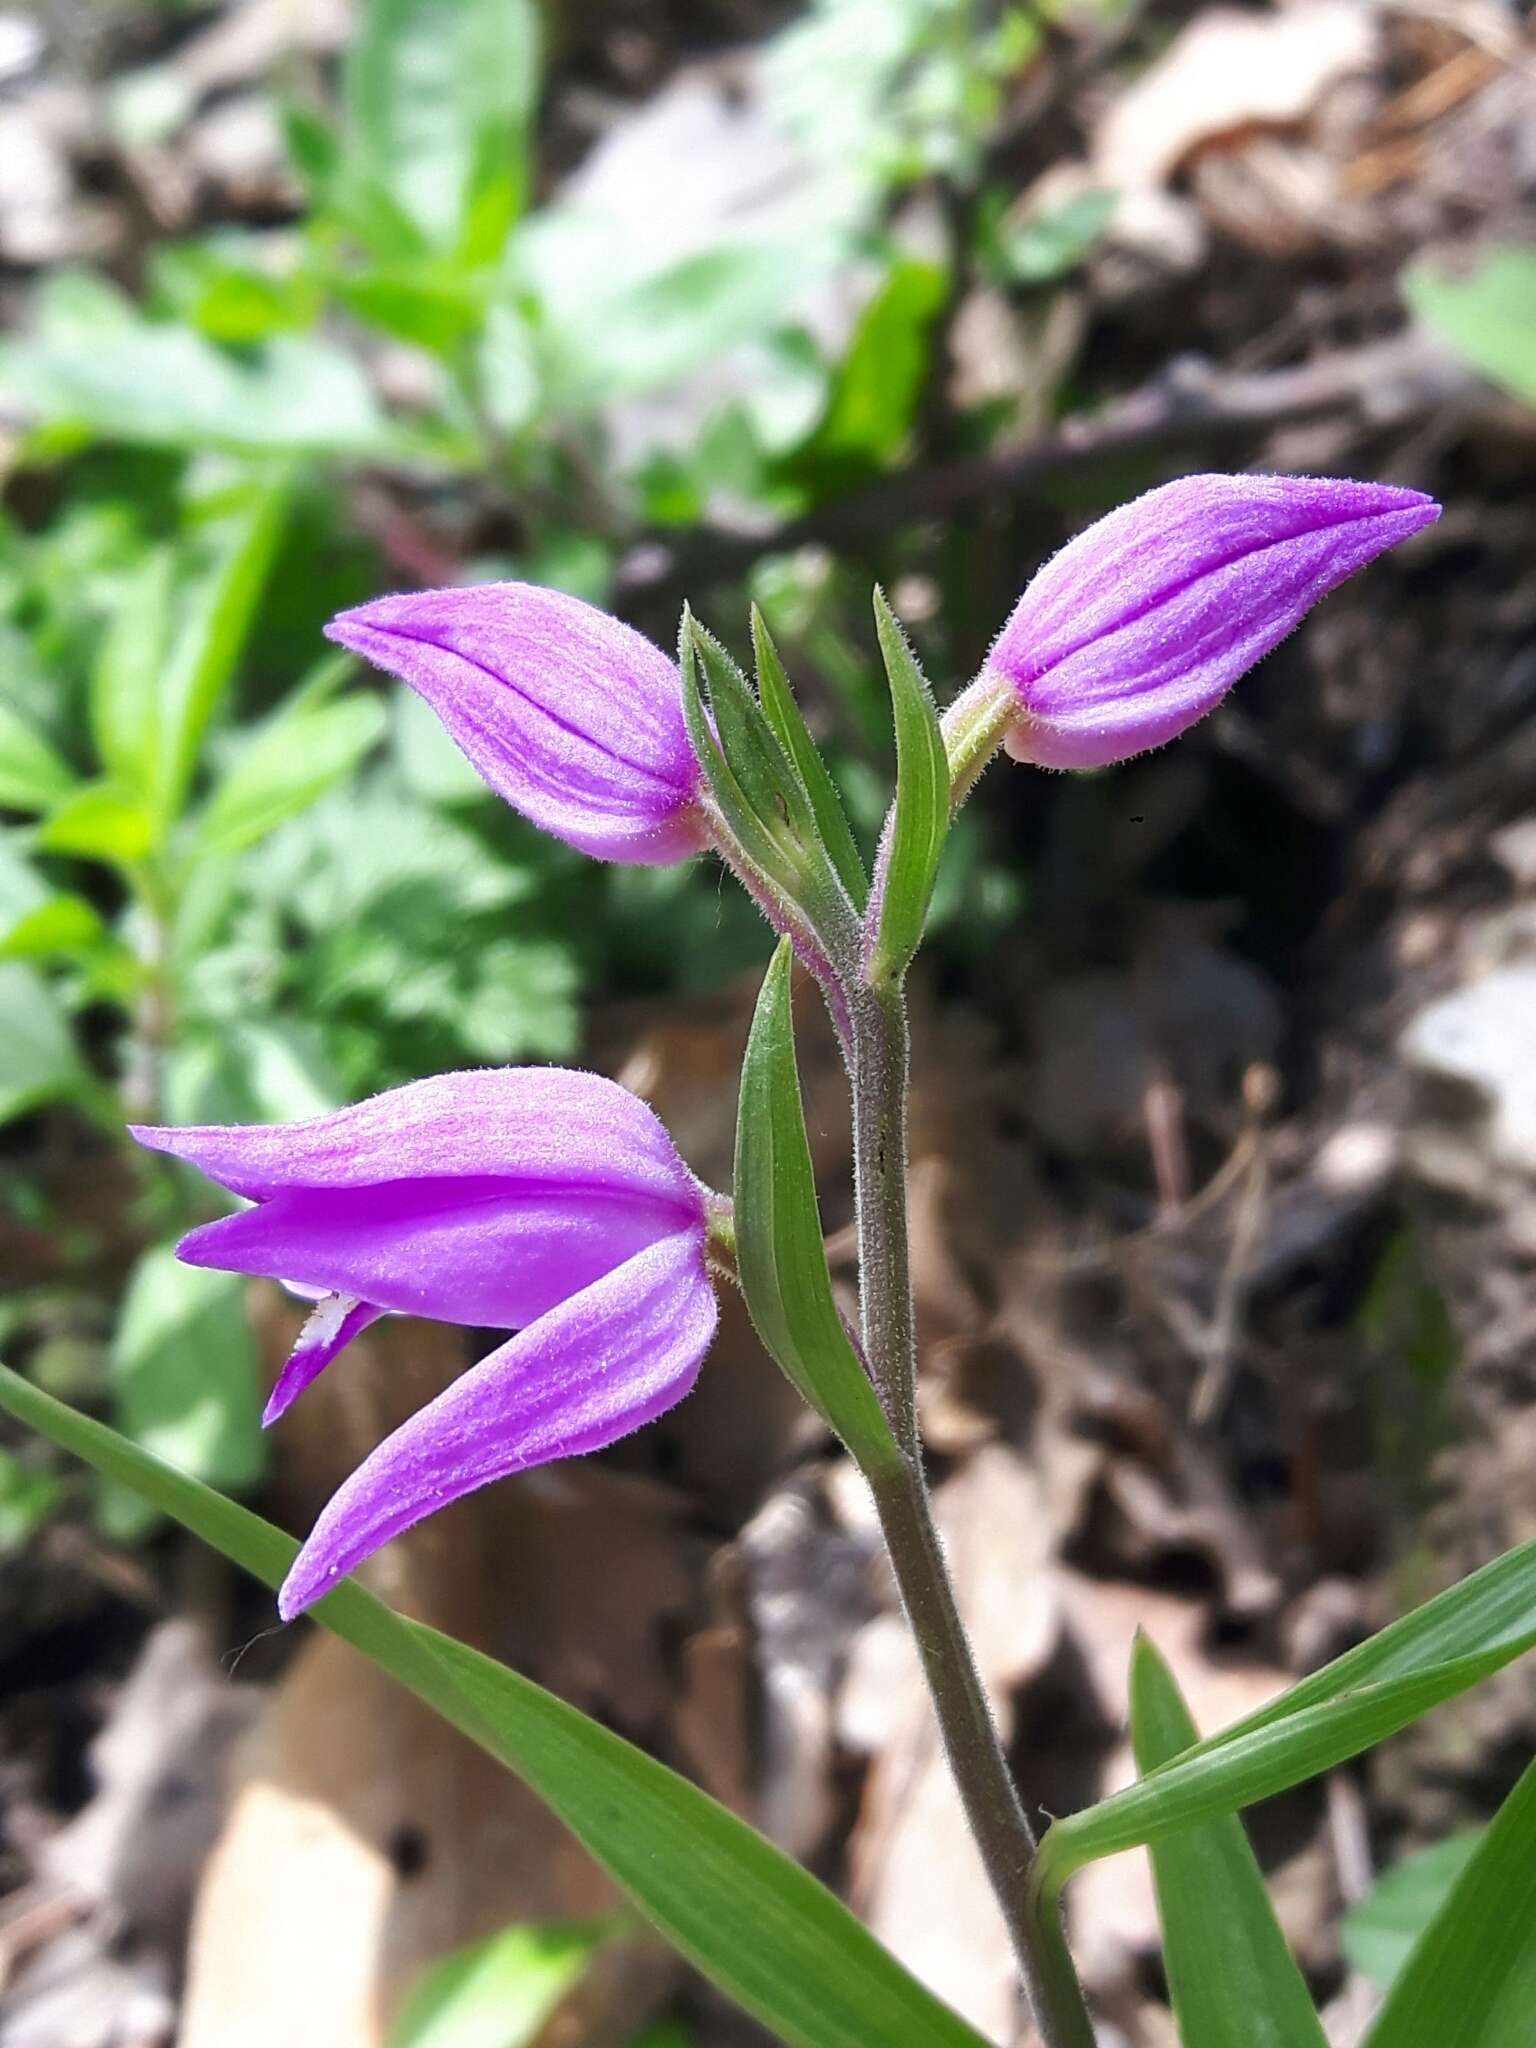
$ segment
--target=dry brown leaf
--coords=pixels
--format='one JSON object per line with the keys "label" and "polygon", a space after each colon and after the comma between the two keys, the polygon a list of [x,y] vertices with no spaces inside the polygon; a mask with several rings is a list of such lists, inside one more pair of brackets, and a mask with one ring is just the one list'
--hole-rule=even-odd
{"label": "dry brown leaf", "polygon": [[389,2016],[425,1964],[510,1922],[587,1915],[612,1905],[612,1890],[557,1820],[503,1770],[366,1659],[333,1637],[309,1641],[242,1753],[232,1815],[207,1869],[194,1922],[181,2048],[380,2048]]}
{"label": "dry brown leaf", "polygon": [[1157,186],[1168,182],[1195,151],[1217,141],[1255,130],[1292,129],[1306,120],[1331,84],[1371,65],[1376,56],[1379,32],[1375,8],[1358,0],[1300,0],[1257,15],[1220,7],[1204,11],[1178,35],[1160,59],[1112,103],[1093,140],[1093,164],[1104,184],[1115,189]]}

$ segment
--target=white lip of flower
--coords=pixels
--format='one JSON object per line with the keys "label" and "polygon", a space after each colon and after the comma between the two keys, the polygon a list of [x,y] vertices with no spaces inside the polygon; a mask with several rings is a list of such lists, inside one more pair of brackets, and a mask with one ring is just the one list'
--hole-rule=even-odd
{"label": "white lip of flower", "polygon": [[358,1298],[336,1293],[321,1296],[300,1332],[297,1348],[303,1349],[331,1343],[337,1338],[346,1319],[360,1304]]}

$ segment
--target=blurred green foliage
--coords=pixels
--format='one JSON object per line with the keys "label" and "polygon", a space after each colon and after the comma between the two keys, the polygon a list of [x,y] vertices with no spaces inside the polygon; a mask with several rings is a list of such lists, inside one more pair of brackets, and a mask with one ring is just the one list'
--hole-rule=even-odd
{"label": "blurred green foliage", "polygon": [[[442,557],[437,578],[521,575],[609,601],[624,553],[651,534],[681,537],[728,506],[739,528],[770,528],[902,464],[921,444],[940,320],[963,269],[1003,289],[1043,290],[1084,259],[1106,217],[1095,196],[1021,229],[988,179],[988,147],[1042,31],[1037,10],[952,0],[821,0],[762,52],[763,113],[801,151],[805,204],[753,236],[728,216],[682,251],[546,187],[539,137],[548,79],[535,0],[366,0],[336,79],[286,71],[280,125],[303,206],[280,228],[227,225],[148,246],[137,297],[100,274],[66,268],[39,280],[22,333],[0,345],[0,403],[23,424],[0,545],[0,1125],[55,1105],[117,1145],[125,1120],[288,1119],[452,1065],[579,1057],[584,999],[594,994],[709,990],[763,955],[756,916],[702,864],[681,871],[601,870],[532,833],[488,795],[419,703],[320,649],[331,613]],[[217,1196],[124,1144],[139,1245],[114,1342],[96,1345],[96,1388],[126,1430],[226,1489],[259,1475],[251,1354],[232,1338],[240,1302],[179,1281],[167,1247]],[[762,556],[722,622],[732,632],[756,597],[792,659],[813,669],[812,713],[866,854],[879,823],[892,760],[888,708],[868,624],[869,563],[805,549]],[[932,919],[954,946],[980,946],[1018,907],[1018,879],[987,859],[980,822],[959,820]],[[137,147],[166,140],[191,111],[169,62],[116,81],[110,103],[118,136]],[[922,180],[965,194],[966,245],[917,250],[892,231],[893,203]],[[100,1266],[101,1233],[49,1218],[55,1286],[117,1290]],[[6,1473],[4,1523],[48,1507],[47,1474]],[[860,307],[836,344],[819,338],[811,302],[834,285]],[[12,1204],[49,1214],[22,1130]],[[491,552],[445,555],[433,517],[452,505],[445,531],[496,535]],[[109,1525],[130,1534],[124,1503],[107,1502]]]}

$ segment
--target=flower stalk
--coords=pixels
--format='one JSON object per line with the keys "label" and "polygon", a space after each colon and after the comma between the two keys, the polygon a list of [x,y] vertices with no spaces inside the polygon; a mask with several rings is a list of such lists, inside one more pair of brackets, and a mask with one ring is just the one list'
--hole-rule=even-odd
{"label": "flower stalk", "polygon": [[923,1473],[916,1415],[916,1353],[906,1194],[906,1100],[909,1040],[905,996],[900,987],[861,991],[854,1001],[851,1067],[863,1346],[874,1382],[903,1453],[898,1466],[866,1472],[904,1610],[908,1618],[954,1780],[1006,1926],[1045,2048],[1093,2048],[1094,2030],[1060,1932],[1032,1913],[1029,1886],[1037,1845],[1004,1752],[955,1598]]}

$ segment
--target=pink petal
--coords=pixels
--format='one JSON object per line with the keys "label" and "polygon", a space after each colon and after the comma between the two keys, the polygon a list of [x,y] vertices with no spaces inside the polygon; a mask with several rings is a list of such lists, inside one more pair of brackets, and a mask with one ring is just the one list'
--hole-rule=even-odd
{"label": "pink petal", "polygon": [[277,1278],[439,1321],[512,1329],[524,1326],[648,1246],[697,1222],[698,1206],[626,1191],[613,1193],[580,1186],[553,1187],[507,1175],[497,1178],[404,1180],[363,1187],[310,1187],[281,1191],[256,1207],[199,1227],[182,1239],[177,1254],[189,1264]]}
{"label": "pink petal", "polygon": [[272,1425],[321,1372],[352,1340],[387,1311],[340,1294],[323,1295],[303,1326],[294,1347],[273,1388],[262,1417],[263,1427]]}
{"label": "pink petal", "polygon": [[142,1145],[183,1159],[234,1193],[259,1200],[284,1188],[307,1186],[343,1187],[417,1179],[513,1175],[548,1187],[627,1191],[676,1201],[702,1214],[702,1195],[659,1119],[642,1101],[610,1079],[577,1070],[527,1067],[454,1072],[407,1084],[341,1110],[292,1124],[129,1129]]}
{"label": "pink petal", "polygon": [[652,1246],[502,1345],[390,1436],[342,1486],[323,1511],[279,1594],[279,1614],[290,1621],[386,1542],[450,1502],[494,1480],[545,1462],[602,1449],[675,1405],[690,1390],[715,1330],[718,1306],[703,1262],[703,1232],[687,1232]]}

